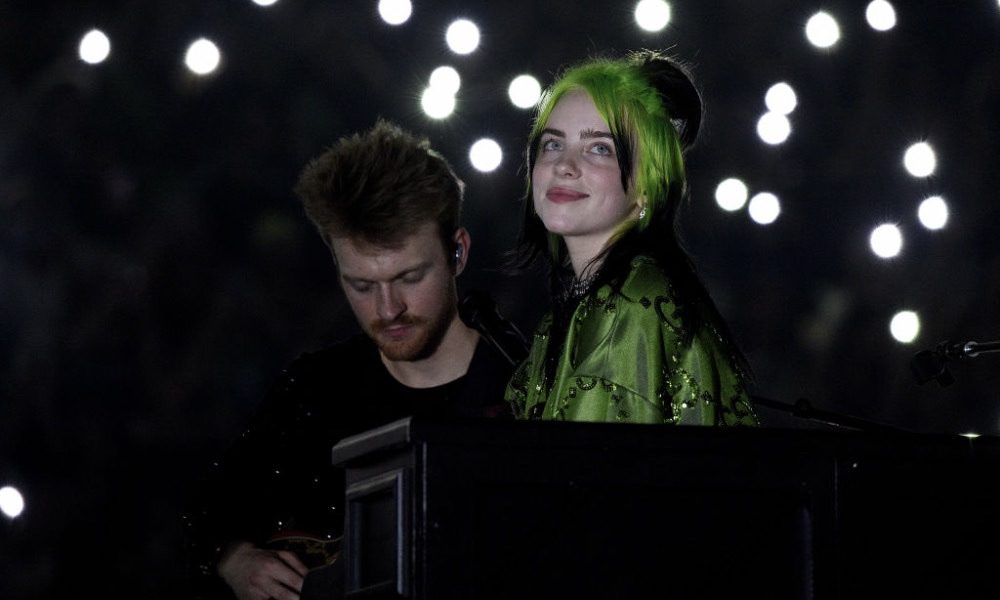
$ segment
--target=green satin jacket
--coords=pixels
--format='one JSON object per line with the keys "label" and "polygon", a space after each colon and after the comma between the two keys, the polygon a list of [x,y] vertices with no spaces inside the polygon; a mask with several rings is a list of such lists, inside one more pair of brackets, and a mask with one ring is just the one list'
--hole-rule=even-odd
{"label": "green satin jacket", "polygon": [[691,307],[680,301],[666,276],[651,258],[640,256],[632,260],[630,273],[617,294],[607,284],[583,297],[572,316],[551,384],[545,381],[544,364],[552,319],[551,312],[543,318],[536,331],[529,356],[514,373],[505,394],[518,418],[602,422],[659,423],[730,426],[759,424],[744,384],[744,379],[733,358],[724,354],[721,338],[714,328],[704,327],[696,334],[692,328]]}

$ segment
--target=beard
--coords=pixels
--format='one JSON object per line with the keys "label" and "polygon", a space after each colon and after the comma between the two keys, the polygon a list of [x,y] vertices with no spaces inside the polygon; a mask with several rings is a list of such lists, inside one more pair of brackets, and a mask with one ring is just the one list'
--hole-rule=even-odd
{"label": "beard", "polygon": [[[457,311],[457,307],[453,300],[445,303],[440,312],[429,317],[420,317],[405,314],[391,321],[377,320],[369,324],[369,334],[383,356],[389,361],[418,361],[428,358],[436,352]],[[390,327],[409,326],[408,334],[401,339],[394,339],[386,332]]]}

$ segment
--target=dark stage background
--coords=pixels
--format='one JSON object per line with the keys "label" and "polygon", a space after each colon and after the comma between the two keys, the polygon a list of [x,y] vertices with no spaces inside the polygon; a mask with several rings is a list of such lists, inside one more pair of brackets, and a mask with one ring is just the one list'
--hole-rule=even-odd
{"label": "dark stage background", "polygon": [[[916,385],[907,365],[913,353],[941,342],[1000,339],[1000,246],[997,239],[1000,136],[1000,9],[996,0],[898,2],[896,28],[882,33],[868,26],[862,1],[674,1],[667,29],[652,34],[635,27],[634,1],[414,1],[413,16],[399,27],[381,21],[374,1],[283,0],[265,9],[246,0],[152,1],[0,1],[0,485],[17,487],[26,504],[19,518],[0,517],[0,598],[181,597],[181,516],[206,465],[235,438],[273,377],[299,353],[330,343],[355,330],[324,248],[290,192],[301,166],[340,136],[369,127],[379,115],[427,135],[467,183],[465,221],[473,236],[471,264],[460,285],[489,290],[524,331],[530,330],[546,305],[539,276],[509,277],[498,273],[502,253],[514,243],[522,184],[521,160],[530,114],[508,102],[507,83],[524,72],[547,84],[560,66],[592,54],[648,47],[669,49],[692,63],[708,109],[705,134],[689,160],[692,200],[683,212],[683,231],[698,266],[756,371],[757,394],[780,401],[807,398],[817,407],[924,432],[997,434],[1000,356],[986,356],[952,367],[954,386]],[[731,175],[780,197],[782,213],[769,227],[715,206],[714,187]],[[799,96],[788,141],[775,147],[762,143],[755,131],[767,88],[779,81],[790,82]],[[454,115],[435,121],[422,113],[419,98],[433,67],[452,64],[463,77]],[[182,65],[185,48],[200,35],[212,39],[222,51],[221,67],[208,77],[195,76]],[[483,35],[478,51],[464,57],[450,52],[442,32],[458,16],[476,21]],[[803,33],[807,18],[822,8],[840,20],[841,40],[827,51],[812,47]],[[939,163],[932,177],[914,178],[902,168],[905,148],[924,139],[934,146]],[[481,174],[468,163],[468,147],[482,135],[496,139],[505,153],[499,169]],[[874,226],[896,222],[905,236],[901,255],[880,260],[867,246]],[[95,26],[111,38],[111,55],[99,65],[86,64],[76,54],[81,37]],[[945,229],[928,231],[916,220],[919,201],[940,194],[952,209]],[[912,344],[898,343],[889,333],[890,318],[902,308],[918,312],[923,328]],[[765,413],[772,425],[795,425],[778,414]]]}

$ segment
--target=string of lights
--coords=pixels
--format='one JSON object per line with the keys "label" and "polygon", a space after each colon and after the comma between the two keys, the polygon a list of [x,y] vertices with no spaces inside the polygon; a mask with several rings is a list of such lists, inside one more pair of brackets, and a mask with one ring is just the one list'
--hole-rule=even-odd
{"label": "string of lights", "polygon": [[[230,0],[162,10],[179,16],[167,34],[108,10],[55,27],[61,54],[0,78],[0,92],[18,100],[0,116],[0,279],[15,298],[16,278],[31,271],[25,290],[59,290],[67,306],[77,306],[72,284],[54,284],[54,251],[17,254],[42,239],[67,246],[65,261],[88,277],[110,255],[136,275],[107,294],[152,305],[154,269],[145,265],[161,257],[197,270],[214,253],[253,254],[243,261],[285,265],[263,274],[228,256],[217,295],[230,295],[205,310],[234,330],[261,322],[259,312],[241,322],[236,315],[240,298],[281,297],[266,306],[293,311],[307,300],[285,298],[319,286],[292,266],[303,255],[302,226],[283,195],[305,155],[383,115],[430,137],[469,185],[465,209],[480,261],[487,251],[513,244],[517,195],[523,193],[523,134],[546,85],[568,58],[644,47],[673,49],[697,65],[695,81],[703,82],[710,120],[689,165],[693,201],[683,224],[702,272],[746,348],[760,383],[775,395],[809,394],[830,408],[913,417],[918,423],[969,435],[1000,432],[1000,406],[946,408],[927,388],[903,388],[905,357],[948,336],[997,338],[989,329],[998,308],[996,236],[990,233],[996,176],[982,166],[996,161],[996,46],[973,48],[983,62],[957,66],[946,52],[960,51],[920,37],[933,29],[928,12],[954,11],[957,21],[1000,31],[1000,1],[978,0],[947,7],[877,0],[825,5],[635,0],[584,4],[565,15],[564,2],[467,7],[418,0],[367,0],[363,20],[336,1]],[[66,231],[56,217],[30,227],[10,215],[34,201],[47,219],[56,202],[72,205],[78,197],[46,199],[50,186],[85,187],[91,163],[74,162],[68,156],[100,156],[111,166],[93,177],[112,216],[94,210],[92,232],[141,222],[108,244]],[[0,354],[16,384],[53,373],[37,367],[36,354],[92,348],[60,331],[44,344],[41,324],[0,323]],[[13,532],[52,501],[29,482],[33,468],[0,441],[0,522]],[[70,134],[46,134],[47,105],[106,130],[104,141],[129,129],[146,131],[144,140],[104,150]],[[163,350],[134,351],[138,360],[176,364],[148,368],[167,389],[195,389],[198,370]],[[0,435],[39,430],[39,417],[10,391]],[[259,394],[261,360],[231,368],[243,378],[216,396]],[[281,336],[290,318],[251,343],[291,346],[316,341],[316,324],[298,325],[294,344]],[[134,104],[110,117],[77,97],[112,89]],[[149,164],[112,158],[163,143],[163,173],[151,177]],[[498,295],[527,321],[538,313],[538,300],[512,287]],[[950,401],[990,393],[992,371],[946,396]],[[242,135],[227,134],[225,149],[213,144],[216,119],[246,127]],[[113,253],[161,231],[132,262]],[[171,64],[141,85],[138,73],[165,54]],[[186,277],[166,278],[170,293],[199,288]],[[184,247],[202,234],[217,244],[203,253]],[[73,398],[71,384],[51,384],[49,398]],[[323,37],[338,37],[332,57],[322,56]],[[74,254],[85,237],[99,259]],[[39,313],[50,305],[33,298],[20,302]],[[49,440],[75,425],[48,425]],[[495,272],[484,269],[473,282],[496,281]],[[104,331],[95,316],[78,330]],[[158,121],[169,104],[183,116]],[[289,138],[288,148],[271,149],[274,138]],[[263,191],[258,183],[266,177],[279,192]],[[58,415],[63,404],[53,399],[45,410]],[[184,144],[177,123],[190,118]],[[527,48],[512,55],[507,37]],[[73,374],[104,372],[89,364]],[[963,31],[949,30],[942,37],[963,39]],[[149,432],[148,416],[134,430]],[[16,169],[37,169],[21,180]],[[166,299],[166,314],[181,303]]]}

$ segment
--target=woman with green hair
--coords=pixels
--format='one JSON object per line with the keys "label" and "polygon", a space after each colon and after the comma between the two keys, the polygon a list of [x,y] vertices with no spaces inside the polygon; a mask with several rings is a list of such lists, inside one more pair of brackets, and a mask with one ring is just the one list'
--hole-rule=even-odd
{"label": "woman with green hair", "polygon": [[697,136],[702,116],[701,97],[684,67],[669,57],[645,50],[620,59],[593,59],[567,70],[546,92],[540,103],[527,148],[528,182],[522,231],[517,250],[518,264],[525,267],[542,254],[549,261],[553,303],[536,331],[529,356],[512,377],[506,395],[517,416],[530,419],[716,425],[757,425],[747,391],[745,362],[676,237],[675,220],[680,202],[687,196],[684,153]]}

